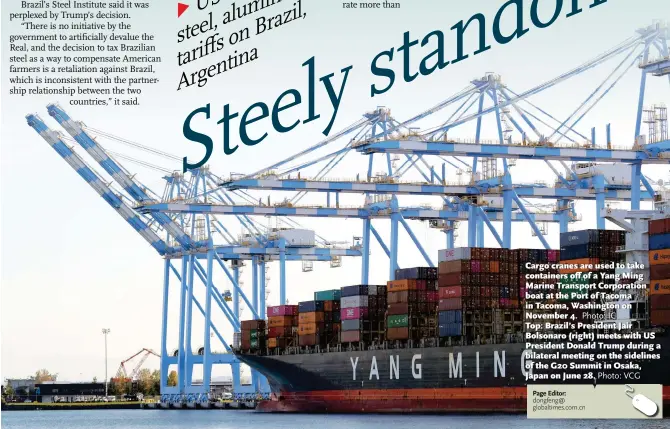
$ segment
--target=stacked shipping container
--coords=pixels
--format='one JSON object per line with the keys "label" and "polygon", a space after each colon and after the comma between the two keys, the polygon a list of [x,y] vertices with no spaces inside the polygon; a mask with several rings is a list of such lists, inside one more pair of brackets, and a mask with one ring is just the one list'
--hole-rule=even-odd
{"label": "stacked shipping container", "polygon": [[429,267],[418,267],[406,269],[398,269],[395,273],[396,280],[387,282],[386,339],[390,341],[401,340],[418,340],[435,337],[437,325],[436,314],[438,298],[437,285],[437,268]]}
{"label": "stacked shipping container", "polygon": [[[300,346],[322,346],[338,343],[347,344],[430,339],[451,338],[466,342],[505,342],[504,335],[517,334],[523,331],[523,310],[528,284],[555,283],[555,279],[527,279],[527,275],[540,272],[530,264],[608,264],[607,268],[589,271],[614,272],[614,262],[622,262],[617,247],[625,243],[624,231],[588,230],[561,234],[561,250],[469,248],[462,248],[439,251],[439,268],[422,267],[396,270],[394,281],[389,281],[386,286],[362,285],[348,286],[341,289],[315,292],[313,301],[300,302],[298,306],[268,307],[267,349],[285,348],[296,344]],[[670,325],[670,219],[650,222],[651,304],[653,326]],[[263,320],[243,321],[241,340],[243,350],[259,350],[266,346]],[[580,276],[566,276],[587,270],[576,268],[562,268],[560,273],[567,277],[558,282],[559,289],[564,283],[578,284],[565,299],[588,300],[579,294],[584,291],[583,285],[596,281]],[[545,269],[543,273],[554,275],[560,274],[556,268]]]}
{"label": "stacked shipping container", "polygon": [[300,346],[324,346],[326,338],[325,333],[324,301],[319,300],[308,301],[300,302],[298,306],[298,342]]}
{"label": "stacked shipping container", "polygon": [[265,350],[266,346],[266,334],[265,332],[266,324],[265,320],[249,320],[241,322],[241,349],[245,351],[254,351]]}
{"label": "stacked shipping container", "polygon": [[519,304],[525,299],[525,262],[557,262],[559,252],[533,249],[519,249],[515,250],[484,248],[459,248],[447,250],[441,250],[439,254],[439,291],[438,320],[440,337],[464,337],[469,341],[484,337],[497,339],[493,337],[521,332],[522,328],[522,311]]}
{"label": "stacked shipping container", "polygon": [[284,349],[292,344],[297,332],[298,322],[298,306],[294,305],[282,305],[282,306],[267,307],[268,324],[267,337],[267,345],[269,349],[273,349],[277,348]]}
{"label": "stacked shipping container", "polygon": [[323,301],[324,305],[324,322],[323,339],[321,340],[327,344],[336,343],[339,341],[340,324],[340,289],[335,289],[333,290],[321,291],[315,292],[314,297],[315,301]]}
{"label": "stacked shipping container", "polygon": [[[610,281],[602,278],[602,274],[614,275],[616,263],[624,262],[623,254],[617,252],[617,248],[625,245],[625,231],[591,229],[564,233],[560,233],[561,257],[561,279],[559,285],[559,290],[566,295],[563,299],[579,302],[590,302],[588,285],[592,283],[606,282]],[[580,309],[571,309],[567,312],[575,317],[575,321],[582,322],[589,321],[588,312]],[[593,269],[584,269],[583,266],[593,266]]]}
{"label": "stacked shipping container", "polygon": [[383,321],[386,305],[385,286],[367,285],[355,285],[341,288],[340,315],[342,322],[342,327],[340,335],[340,342],[344,344],[363,342],[369,344],[373,342],[381,342],[384,338],[384,325]]}
{"label": "stacked shipping container", "polygon": [[670,326],[670,218],[650,220],[648,229],[649,235],[649,252],[650,274],[649,297],[649,317],[651,326]]}

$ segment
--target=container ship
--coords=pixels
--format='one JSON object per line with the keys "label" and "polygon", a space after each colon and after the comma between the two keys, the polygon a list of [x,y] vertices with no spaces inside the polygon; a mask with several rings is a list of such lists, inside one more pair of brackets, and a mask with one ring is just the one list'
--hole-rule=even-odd
{"label": "container ship", "polygon": [[[670,218],[645,222],[644,249],[627,252],[625,231],[589,230],[561,234],[561,250],[470,248],[440,250],[438,268],[421,267],[396,270],[395,279],[384,285],[356,285],[314,293],[314,300],[268,308],[266,320],[245,320],[234,351],[240,360],[266,377],[272,389],[271,399],[261,402],[257,409],[269,412],[380,413],[525,412],[527,386],[533,384],[611,384],[663,384],[664,410],[670,406],[670,334],[665,334],[670,325]],[[584,278],[608,278],[618,274],[621,293],[617,295],[618,307],[602,300],[586,299],[585,291],[594,286]],[[635,347],[621,351],[622,359],[607,363],[589,358],[584,349],[590,343],[592,354],[617,352],[618,344],[635,343]],[[565,349],[570,333],[585,336],[572,342],[576,349]],[[544,300],[541,290],[562,291]],[[594,266],[587,276],[579,266]],[[572,329],[563,324],[574,323]]]}

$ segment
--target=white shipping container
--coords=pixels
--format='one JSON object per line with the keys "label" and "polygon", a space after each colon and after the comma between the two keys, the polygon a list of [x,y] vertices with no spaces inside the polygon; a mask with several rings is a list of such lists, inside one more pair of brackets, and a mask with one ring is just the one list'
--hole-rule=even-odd
{"label": "white shipping container", "polygon": [[341,308],[347,308],[368,307],[368,296],[366,295],[364,296],[358,296],[342,297],[340,301]]}
{"label": "white shipping container", "polygon": [[377,285],[368,285],[368,295],[376,295],[378,294],[377,289]]}
{"label": "white shipping container", "polygon": [[463,248],[448,249],[438,250],[438,261],[440,262],[466,259],[470,259],[471,255],[471,248],[467,247],[461,247]]}
{"label": "white shipping container", "polygon": [[315,246],[315,233],[313,230],[301,229],[287,229],[278,231],[279,237],[286,239],[286,245],[290,247]]}
{"label": "white shipping container", "polygon": [[241,333],[239,332],[235,332],[233,338],[233,347],[236,348],[240,348],[241,346]]}

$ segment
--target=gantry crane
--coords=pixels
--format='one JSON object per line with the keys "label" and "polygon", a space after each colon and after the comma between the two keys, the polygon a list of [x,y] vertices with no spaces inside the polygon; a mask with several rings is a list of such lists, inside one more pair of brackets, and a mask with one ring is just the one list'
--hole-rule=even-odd
{"label": "gantry crane", "polygon": [[[371,236],[375,237],[390,260],[391,279],[398,264],[398,226],[404,227],[428,263],[432,264],[406,220],[424,220],[447,233],[447,247],[453,247],[456,221],[468,221],[468,246],[482,246],[485,225],[501,247],[511,247],[511,223],[516,220],[527,222],[545,247],[549,246],[536,222],[557,221],[564,232],[569,222],[578,219],[572,201],[595,200],[597,208],[603,208],[606,200],[630,200],[633,209],[637,209],[642,199],[656,197],[650,181],[641,172],[642,164],[669,164],[670,143],[651,136],[648,142],[640,138],[647,75],[668,76],[667,28],[654,24],[621,44],[574,69],[529,90],[517,93],[504,84],[501,77],[491,73],[473,80],[468,87],[435,106],[405,121],[394,120],[389,109],[379,107],[345,129],[310,147],[254,173],[223,180],[205,168],[170,176],[162,198],[148,190],[99,145],[89,128],[71,119],[59,106],[49,104],[48,111],[123,189],[125,196],[120,196],[88,165],[35,115],[28,115],[28,121],[71,166],[165,258],[161,360],[161,380],[166,380],[168,364],[178,365],[179,386],[171,389],[162,383],[162,393],[207,393],[213,363],[238,364],[231,354],[211,354],[210,331],[228,348],[228,344],[212,321],[212,300],[235,329],[239,329],[239,296],[255,317],[264,317],[264,296],[265,263],[280,260],[280,302],[285,302],[285,281],[283,267],[286,260],[318,260],[331,261],[342,256],[363,256],[362,282],[367,284]],[[627,149],[613,149],[608,125],[606,145],[597,145],[593,128],[590,139],[575,128],[635,64],[642,72],[634,139]],[[251,215],[298,217],[353,217],[364,221],[360,244],[339,250],[325,243],[304,247],[290,247],[284,238],[274,240]],[[611,74],[564,120],[555,117],[528,99],[610,59],[623,57]],[[556,176],[558,185],[522,184],[512,181],[511,168],[515,160],[541,160]],[[178,352],[168,356],[166,341],[169,282],[173,274],[180,283]],[[588,163],[590,168],[604,162],[619,162],[630,166],[630,184],[613,183],[600,173],[582,175],[567,162]],[[192,352],[190,331],[194,304],[206,320],[202,354]],[[233,287],[233,310],[213,283],[214,264],[220,266]],[[331,175],[349,154],[366,155],[346,158],[351,165],[363,165],[355,180],[332,180]],[[263,199],[245,192],[249,189],[288,191],[294,194],[280,204],[263,203]],[[252,300],[240,288],[239,268],[245,261],[252,261]],[[461,142],[447,136],[452,129],[476,120],[475,138]],[[481,139],[483,116],[493,114],[497,128],[497,139],[491,143]],[[377,218],[391,219],[391,239],[388,247],[371,224]],[[434,209],[398,200],[409,196],[440,197],[441,207]],[[354,209],[341,208],[340,195],[364,194],[365,202]],[[548,213],[530,209],[537,206],[526,199],[556,199],[556,205]],[[244,230],[244,237],[234,237],[221,216],[235,217]],[[326,205],[299,205],[300,201],[316,192],[326,193]],[[468,183],[448,184],[447,170],[470,174]],[[204,365],[203,385],[192,385],[190,378],[194,364]],[[448,118],[439,118],[439,124],[416,128],[418,122],[437,117],[451,107],[456,107]],[[195,297],[193,282],[200,280],[206,291],[204,307]],[[492,221],[503,221],[502,236],[493,226]],[[661,61],[649,57],[653,48],[661,52]],[[566,168],[566,175],[561,174],[553,161]],[[181,271],[173,265],[174,260],[181,260]],[[383,172],[374,170],[382,160]],[[312,168],[319,168],[314,175],[306,174]],[[667,124],[657,128],[662,136]],[[514,143],[514,134],[520,135],[520,142]],[[598,228],[604,227],[604,220],[598,220]]]}

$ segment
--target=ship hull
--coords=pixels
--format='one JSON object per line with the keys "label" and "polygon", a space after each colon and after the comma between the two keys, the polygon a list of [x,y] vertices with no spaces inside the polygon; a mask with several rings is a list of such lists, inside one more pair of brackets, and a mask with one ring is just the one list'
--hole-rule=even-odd
{"label": "ship hull", "polygon": [[504,413],[524,413],[526,409],[526,388],[518,387],[514,388],[456,388],[434,389],[403,389],[328,391],[303,392],[299,394],[283,393],[279,399],[264,401],[259,404],[258,410],[264,412],[327,413],[489,413],[493,412]]}
{"label": "ship hull", "polygon": [[[526,412],[526,393],[528,384],[591,384],[592,380],[566,380],[558,379],[527,381],[528,353],[524,344],[506,344],[373,350],[261,356],[238,353],[239,359],[265,376],[271,387],[273,399],[259,403],[258,410],[266,412],[352,413],[520,413]],[[670,403],[670,373],[662,364],[669,359],[670,339],[666,337],[655,340],[662,345],[662,359],[645,363],[634,382],[638,384],[663,384],[664,410]],[[598,379],[598,384],[623,384],[627,381],[608,380],[604,377]]]}

